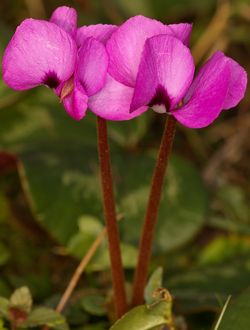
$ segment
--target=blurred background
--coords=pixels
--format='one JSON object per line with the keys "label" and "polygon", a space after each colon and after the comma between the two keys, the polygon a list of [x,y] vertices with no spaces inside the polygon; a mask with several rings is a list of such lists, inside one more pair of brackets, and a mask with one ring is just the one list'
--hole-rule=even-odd
{"label": "blurred background", "polygon": [[[79,261],[103,227],[103,221],[97,162],[95,119],[90,112],[82,122],[75,122],[67,116],[55,95],[43,86],[21,94],[11,90],[0,80],[0,292],[0,296],[8,297],[15,288],[26,285],[30,288],[36,304],[55,306]],[[174,312],[178,319],[180,329],[210,329],[228,296],[236,296],[250,285],[250,210],[249,206],[250,186],[250,141],[249,137],[250,119],[250,95],[248,90],[246,97],[237,108],[223,113],[210,127],[200,130],[192,130],[179,125],[163,194],[151,268],[151,273],[161,265],[164,269],[164,286],[169,289],[174,298]],[[220,49],[240,63],[249,73],[250,65],[250,4],[248,0],[217,1],[213,0],[77,0],[73,1],[39,0],[0,0],[0,57],[17,25],[27,17],[48,19],[56,6],[67,5],[78,9],[78,26],[99,23],[120,24],[130,16],[141,14],[158,19],[166,23],[193,22],[191,45],[198,68],[214,50]],[[128,283],[132,280],[133,268],[135,264],[140,229],[148,194],[148,188],[157,150],[165,121],[165,117],[149,111],[137,119],[127,122],[109,122],[109,130],[119,221],[123,246],[123,257]],[[108,329],[108,320],[106,314],[110,292],[110,279],[107,249],[105,240],[91,262],[68,307],[65,311],[71,328],[95,330]]]}

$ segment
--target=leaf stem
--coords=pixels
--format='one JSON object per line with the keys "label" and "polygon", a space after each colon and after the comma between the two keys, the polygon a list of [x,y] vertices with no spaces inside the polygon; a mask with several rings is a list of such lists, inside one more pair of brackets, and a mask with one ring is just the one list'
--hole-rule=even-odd
{"label": "leaf stem", "polygon": [[133,286],[132,307],[143,304],[144,298],[144,289],[146,285],[153,240],[157,219],[164,179],[169,158],[172,148],[173,141],[175,136],[176,120],[172,115],[167,120],[159,149],[158,156],[153,175],[151,183],[150,191],[146,213],[145,215],[143,228],[140,241],[138,258],[134,278]]}
{"label": "leaf stem", "polygon": [[127,311],[127,307],[125,289],[125,280],[122,264],[119,233],[117,223],[114,198],[112,180],[112,175],[110,161],[110,156],[107,133],[107,127],[106,120],[105,120],[97,116],[98,147],[98,149],[100,168],[104,210],[104,216],[106,224],[108,241],[110,258],[111,266],[111,270],[114,294],[114,300],[117,319],[119,318]]}

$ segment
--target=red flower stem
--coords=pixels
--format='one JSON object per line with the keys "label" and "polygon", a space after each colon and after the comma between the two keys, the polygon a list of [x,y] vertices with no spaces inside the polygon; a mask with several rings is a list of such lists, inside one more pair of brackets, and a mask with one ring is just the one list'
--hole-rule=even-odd
{"label": "red flower stem", "polygon": [[172,146],[174,138],[176,125],[176,121],[173,116],[169,116],[169,118],[167,119],[160,146],[157,160],[152,178],[147,208],[144,220],[143,230],[142,230],[139,248],[139,253],[134,277],[132,303],[132,307],[143,304],[144,300],[144,289],[146,285],[153,241],[154,233],[157,221],[157,217],[160,203],[165,174],[170,154],[171,154]]}
{"label": "red flower stem", "polygon": [[125,280],[121,256],[120,242],[116,216],[114,196],[113,192],[112,177],[110,161],[110,155],[108,141],[106,120],[105,120],[97,116],[98,147],[99,160],[100,166],[102,192],[103,196],[104,214],[106,224],[108,241],[111,266],[112,283],[113,281],[114,299],[115,309],[117,318],[119,318],[127,311],[127,307],[125,289]]}

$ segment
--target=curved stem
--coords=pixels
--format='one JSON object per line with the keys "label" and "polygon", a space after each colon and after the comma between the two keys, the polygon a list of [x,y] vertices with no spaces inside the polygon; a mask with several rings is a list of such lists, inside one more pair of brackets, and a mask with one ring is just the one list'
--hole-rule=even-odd
{"label": "curved stem", "polygon": [[115,204],[113,192],[112,177],[110,161],[110,156],[108,142],[106,120],[105,120],[97,116],[98,147],[99,160],[100,166],[102,192],[103,196],[104,214],[106,224],[108,241],[111,266],[112,279],[114,294],[114,300],[117,319],[120,318],[127,310],[125,287],[125,279],[122,264],[119,235],[116,217]]}
{"label": "curved stem", "polygon": [[157,160],[152,178],[147,208],[144,220],[144,223],[139,246],[139,253],[134,278],[133,288],[132,307],[143,304],[144,299],[144,289],[146,285],[153,240],[155,228],[157,222],[157,218],[165,174],[169,158],[172,148],[176,125],[176,119],[170,115],[166,122],[160,146]]}

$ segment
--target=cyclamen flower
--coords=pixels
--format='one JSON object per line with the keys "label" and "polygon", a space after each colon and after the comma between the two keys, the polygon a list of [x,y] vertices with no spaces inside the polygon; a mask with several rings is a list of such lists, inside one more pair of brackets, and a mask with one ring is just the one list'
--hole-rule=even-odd
{"label": "cyclamen flower", "polygon": [[100,90],[106,82],[106,78],[108,63],[108,56],[105,48],[105,44],[107,40],[116,27],[111,25],[84,26],[77,30],[77,13],[73,8],[65,7],[59,7],[52,14],[50,21],[31,19],[24,20],[17,29],[5,51],[2,64],[3,68],[3,80],[12,88],[18,90],[26,90],[43,84],[53,89],[60,98],[68,114],[77,120],[83,118],[87,109],[89,98]]}
{"label": "cyclamen flower", "polygon": [[207,126],[217,118],[221,111],[236,106],[243,97],[246,89],[247,81],[247,75],[244,69],[235,61],[220,52],[216,52],[205,64],[194,79],[195,68],[192,54],[187,46],[192,26],[188,24],[164,25],[157,21],[139,15],[128,20],[113,33],[107,43],[106,47],[109,59],[107,83],[101,91],[91,98],[90,103],[92,111],[106,119],[115,120],[127,120],[139,115],[150,108],[160,113],[168,113],[174,116],[179,122],[188,127],[199,128]]}

